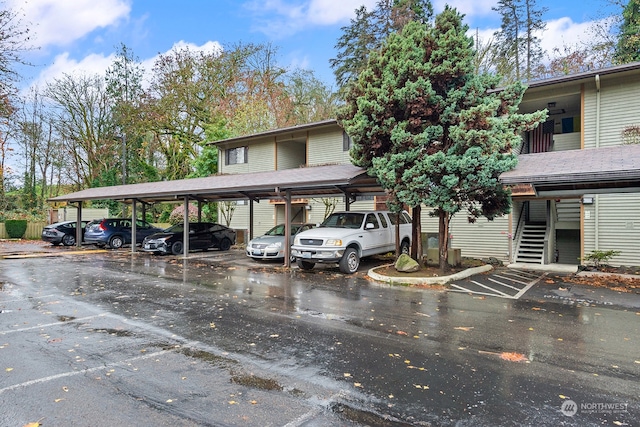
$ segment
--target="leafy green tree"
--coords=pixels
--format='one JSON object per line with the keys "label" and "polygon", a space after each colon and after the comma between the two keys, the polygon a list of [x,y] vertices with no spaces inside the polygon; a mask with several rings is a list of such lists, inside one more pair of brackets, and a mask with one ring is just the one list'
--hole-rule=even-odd
{"label": "leafy green tree", "polygon": [[629,0],[622,13],[622,21],[620,25],[620,29],[614,55],[614,62],[618,64],[630,63],[640,60],[640,0]]}
{"label": "leafy green tree", "polygon": [[439,218],[440,269],[446,270],[450,219],[457,213],[465,209],[470,223],[482,216],[492,219],[510,211],[510,192],[499,183],[500,174],[515,167],[517,160],[511,149],[519,143],[521,132],[533,129],[546,118],[546,110],[524,115],[516,112],[525,88],[520,82],[494,92],[500,80],[497,76],[475,74],[473,42],[467,35],[468,26],[462,24],[462,16],[454,9],[448,7],[437,16],[433,28],[417,22],[408,23],[400,34],[391,34],[379,52],[372,53],[369,63],[349,90],[345,108],[339,113],[339,121],[355,142],[350,155],[354,163],[365,168],[378,179],[394,201],[411,207],[428,206],[430,214]]}
{"label": "leafy green tree", "polygon": [[369,11],[364,5],[355,10],[356,17],[351,20],[349,25],[341,28],[342,33],[335,46],[337,53],[336,58],[330,59],[330,65],[334,72],[339,92],[343,94],[348,85],[356,80],[360,72],[366,65],[370,53],[380,47],[389,34],[401,30],[403,26],[412,21],[426,23],[434,13],[430,0],[378,0],[373,10]]}
{"label": "leafy green tree", "polygon": [[113,124],[109,97],[105,89],[105,84],[103,78],[97,75],[66,75],[48,84],[44,94],[51,100],[52,114],[52,122],[68,159],[66,174],[67,179],[73,183],[75,187],[80,189],[88,187],[107,171],[118,168],[120,155],[120,141],[114,139]]}

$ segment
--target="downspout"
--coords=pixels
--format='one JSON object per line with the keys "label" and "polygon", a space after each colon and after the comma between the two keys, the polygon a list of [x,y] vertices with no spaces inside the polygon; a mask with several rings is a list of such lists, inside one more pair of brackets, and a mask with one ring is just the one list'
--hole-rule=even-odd
{"label": "downspout", "polygon": [[596,118],[595,141],[595,148],[599,148],[600,144],[600,105],[601,101],[600,84],[600,78],[598,74],[595,75],[596,93]]}
{"label": "downspout", "polygon": [[[596,149],[600,147],[600,118],[601,100],[600,79],[599,74],[595,74],[596,92],[596,114],[595,145]],[[594,214],[595,227],[594,232],[595,233],[594,248],[595,250],[599,250],[599,198],[597,193],[594,198],[595,199]]]}

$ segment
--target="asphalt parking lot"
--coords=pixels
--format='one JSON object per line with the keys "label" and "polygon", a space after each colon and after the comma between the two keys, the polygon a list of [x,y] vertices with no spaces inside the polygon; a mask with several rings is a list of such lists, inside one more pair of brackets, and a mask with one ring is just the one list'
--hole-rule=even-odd
{"label": "asphalt parking lot", "polygon": [[[43,247],[36,242],[27,242],[19,249],[0,242],[0,276],[0,361],[0,425],[21,426],[38,422],[45,426],[129,425],[152,426],[238,425],[247,426],[428,426],[563,425],[567,426],[628,425],[638,414],[637,310],[619,309],[625,302],[612,303],[606,290],[569,285],[559,276],[511,275],[503,268],[455,282],[464,289],[416,288],[379,283],[367,277],[368,269],[387,260],[366,259],[358,273],[344,276],[335,266],[320,266],[312,271],[286,270],[278,262],[254,262],[239,249],[190,253],[188,258],[131,253],[129,249],[99,251],[88,248]],[[566,399],[581,403],[603,402],[623,409],[619,414],[584,413],[571,419],[559,411]],[[517,300],[488,290],[477,282],[515,296],[535,280]]]}

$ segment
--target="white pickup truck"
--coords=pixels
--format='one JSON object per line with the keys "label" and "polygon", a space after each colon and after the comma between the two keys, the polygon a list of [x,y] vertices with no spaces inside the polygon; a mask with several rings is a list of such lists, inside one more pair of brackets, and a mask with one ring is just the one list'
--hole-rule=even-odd
{"label": "white pickup truck", "polygon": [[350,211],[334,213],[327,217],[319,227],[302,232],[295,237],[294,244],[291,249],[291,254],[296,260],[297,265],[302,269],[309,270],[313,268],[316,263],[338,263],[341,271],[349,275],[357,271],[362,257],[395,251],[396,245],[396,234],[395,225],[398,217],[400,224],[400,242],[401,252],[408,253],[411,239],[411,218],[405,211],[398,215],[385,211]]}

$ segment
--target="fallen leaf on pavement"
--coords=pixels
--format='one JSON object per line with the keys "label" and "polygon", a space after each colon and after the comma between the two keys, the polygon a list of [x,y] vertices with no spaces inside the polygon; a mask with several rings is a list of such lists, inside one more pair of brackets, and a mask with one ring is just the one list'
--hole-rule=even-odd
{"label": "fallen leaf on pavement", "polygon": [[499,355],[501,359],[513,362],[521,362],[528,361],[528,358],[524,355],[520,353],[510,352],[504,352]]}
{"label": "fallen leaf on pavement", "polygon": [[400,331],[395,332],[399,335],[406,335],[404,336],[408,335],[407,332],[401,331]]}
{"label": "fallen leaf on pavement", "polygon": [[469,331],[473,329],[475,327],[454,327],[455,330]]}

